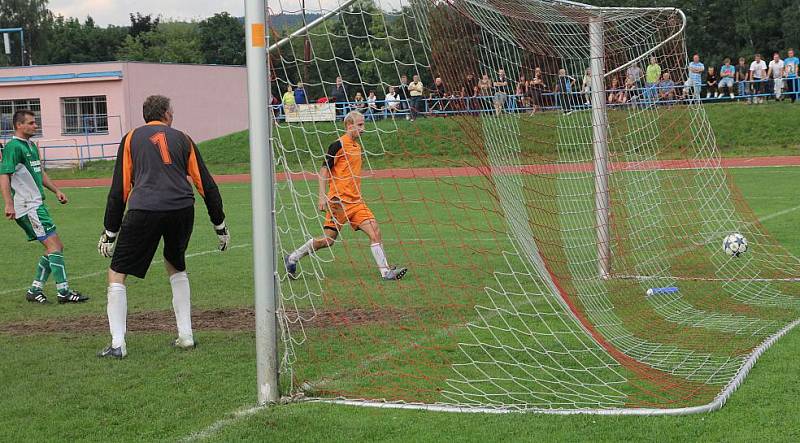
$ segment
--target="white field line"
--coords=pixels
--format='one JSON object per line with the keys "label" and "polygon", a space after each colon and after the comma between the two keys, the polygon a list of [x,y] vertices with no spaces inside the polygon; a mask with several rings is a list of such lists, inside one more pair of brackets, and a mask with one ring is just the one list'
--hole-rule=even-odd
{"label": "white field line", "polygon": [[226,426],[232,424],[250,416],[268,407],[266,406],[255,406],[257,407],[244,408],[234,411],[225,418],[217,421],[208,427],[200,431],[191,434],[179,440],[183,442],[190,442],[202,440],[208,438]]}
{"label": "white field line", "polygon": [[[69,282],[73,281],[83,279],[99,276],[107,273],[109,269],[107,269],[77,276],[69,276]],[[187,253],[186,258],[196,257],[216,253],[222,253],[216,249],[204,251],[188,254]],[[9,289],[0,291],[0,295],[8,294],[9,293],[25,291],[28,287],[16,289]],[[251,246],[250,243],[245,243],[231,246],[228,249],[237,249]],[[159,264],[164,262],[163,258],[157,259],[152,262],[154,264]]]}

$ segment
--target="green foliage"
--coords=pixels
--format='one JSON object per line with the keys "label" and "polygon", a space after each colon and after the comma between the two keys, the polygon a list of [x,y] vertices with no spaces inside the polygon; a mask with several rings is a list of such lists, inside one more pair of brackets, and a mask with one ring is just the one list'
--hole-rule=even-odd
{"label": "green foliage", "polygon": [[245,33],[243,25],[237,18],[231,16],[226,12],[222,12],[200,22],[197,28],[200,43],[206,63],[232,65],[245,65]]}
{"label": "green foliage", "polygon": [[143,61],[169,63],[204,63],[205,61],[200,44],[200,39],[194,23],[166,22],[159,24],[155,30],[142,33],[135,37],[131,35],[126,36],[123,44],[116,55],[120,60]]}
{"label": "green foliage", "polygon": [[[50,61],[44,56],[48,42],[52,41],[49,37],[54,15],[47,8],[48,0],[1,0],[0,5],[0,28],[23,28],[25,41],[24,45],[26,53],[24,64],[32,63],[43,64]],[[12,39],[12,53],[16,55],[12,57],[6,57],[4,53],[0,53],[0,65],[19,66],[22,61],[19,56],[21,43],[17,37]]]}
{"label": "green foliage", "polygon": [[741,55],[751,62],[755,53],[760,53],[769,61],[773,52],[780,51],[784,57],[787,48],[800,46],[797,35],[800,35],[800,4],[795,0],[753,0],[741,1],[719,0],[586,0],[586,3],[602,6],[657,7],[676,7],[682,9],[687,18],[686,37],[687,52],[698,53],[706,65],[720,65],[725,56],[735,60]]}
{"label": "green foliage", "polygon": [[70,63],[104,61],[111,61],[116,59],[116,52],[123,42],[128,33],[127,28],[111,26],[104,28],[97,27],[90,16],[82,25],[76,18],[68,18],[58,15],[53,23],[50,33],[51,42],[47,47],[45,57],[52,63]]}

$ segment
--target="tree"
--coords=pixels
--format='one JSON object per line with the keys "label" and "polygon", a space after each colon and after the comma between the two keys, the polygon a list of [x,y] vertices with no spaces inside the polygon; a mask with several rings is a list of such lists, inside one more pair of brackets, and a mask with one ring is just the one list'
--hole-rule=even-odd
{"label": "tree", "polygon": [[104,28],[97,27],[91,17],[87,17],[83,25],[75,18],[66,18],[59,15],[54,21],[49,36],[50,43],[45,54],[46,63],[64,63],[110,61],[115,60],[117,51],[123,42],[128,32],[127,28],[111,26]]}
{"label": "tree", "polygon": [[204,54],[206,63],[233,65],[245,65],[245,33],[243,24],[236,18],[231,16],[226,12],[221,12],[198,23],[199,42]]}
{"label": "tree", "polygon": [[[42,56],[46,49],[48,41],[48,33],[53,20],[53,15],[47,8],[48,0],[3,0],[0,4],[0,28],[23,28],[25,40],[24,44],[26,53],[25,64],[34,62],[43,63]],[[6,61],[15,67],[22,62],[18,56]],[[19,41],[14,41],[16,49],[11,49],[19,55]],[[0,61],[6,58],[0,56]]]}
{"label": "tree", "polygon": [[134,12],[129,14],[131,25],[129,29],[129,34],[135,38],[144,33],[155,31],[160,23],[160,17],[153,19],[151,14],[143,15],[137,11],[134,16]]}
{"label": "tree", "polygon": [[205,61],[200,45],[195,23],[186,23],[172,22],[170,23],[159,23],[158,27],[154,30],[142,33],[135,37],[127,35],[116,56],[121,60],[143,61],[169,63],[204,63]]}

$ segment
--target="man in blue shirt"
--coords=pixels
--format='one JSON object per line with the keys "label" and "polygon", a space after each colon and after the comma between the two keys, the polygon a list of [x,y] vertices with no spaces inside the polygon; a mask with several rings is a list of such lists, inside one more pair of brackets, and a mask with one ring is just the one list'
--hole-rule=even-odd
{"label": "man in blue shirt", "polygon": [[786,91],[792,102],[795,102],[800,91],[800,82],[798,78],[798,71],[800,68],[800,60],[795,55],[794,51],[791,47],[787,52],[787,57],[784,61],[784,65],[786,82]]}
{"label": "man in blue shirt", "polygon": [[307,99],[307,95],[302,82],[298,82],[295,90],[294,91],[295,100],[295,104],[306,104],[308,103]]}
{"label": "man in blue shirt", "polygon": [[705,68],[704,64],[700,62],[700,58],[698,54],[693,54],[693,61],[689,63],[689,78],[690,82],[687,86],[693,87],[693,97],[699,99],[702,85],[702,73],[704,72]]}

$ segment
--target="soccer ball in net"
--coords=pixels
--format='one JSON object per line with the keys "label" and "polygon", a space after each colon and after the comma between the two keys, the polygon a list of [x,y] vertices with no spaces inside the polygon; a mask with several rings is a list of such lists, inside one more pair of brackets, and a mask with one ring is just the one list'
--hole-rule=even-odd
{"label": "soccer ball in net", "polygon": [[737,257],[747,251],[748,246],[747,241],[745,237],[738,233],[732,233],[726,237],[723,241],[723,249],[726,254],[733,257]]}

